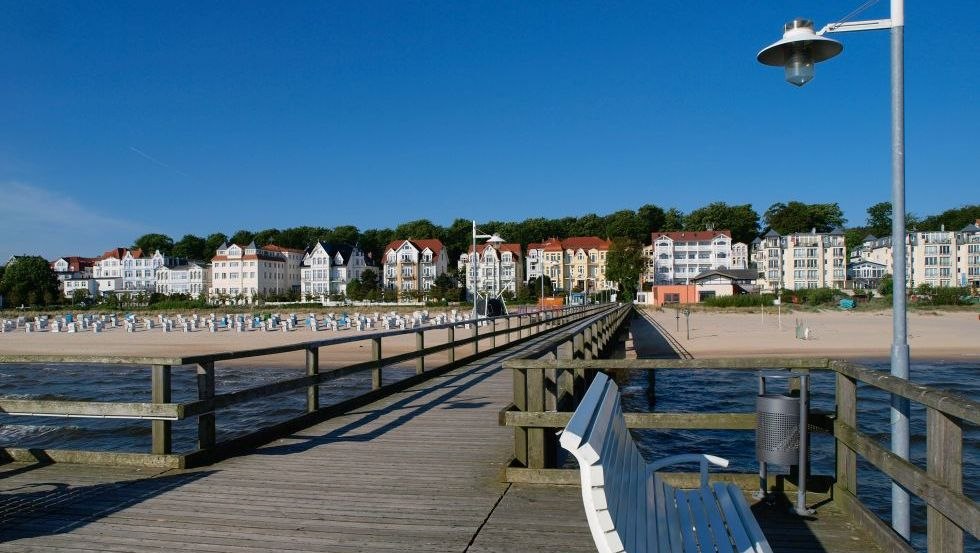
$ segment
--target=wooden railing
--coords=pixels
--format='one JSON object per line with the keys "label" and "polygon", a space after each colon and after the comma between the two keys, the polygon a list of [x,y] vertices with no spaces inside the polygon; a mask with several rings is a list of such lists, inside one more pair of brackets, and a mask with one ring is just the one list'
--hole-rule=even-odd
{"label": "wooden railing", "polygon": [[[151,375],[151,402],[52,401],[25,399],[0,399],[0,412],[43,417],[92,417],[149,420],[152,428],[150,453],[126,453],[70,450],[41,450],[10,447],[0,449],[0,460],[33,461],[37,460],[105,464],[126,464],[183,468],[210,463],[354,408],[481,357],[583,320],[602,319],[622,309],[612,304],[585,307],[581,306],[509,315],[488,319],[492,324],[485,327],[469,324],[469,336],[458,336],[466,323],[460,322],[373,333],[355,333],[328,339],[246,350],[177,357],[41,355],[0,355],[0,364],[59,364],[132,365],[149,367]],[[272,424],[243,436],[221,442],[217,441],[216,416],[223,409],[302,388],[306,389],[306,414],[276,424]],[[215,393],[216,363],[305,350],[307,374],[226,393]],[[320,386],[339,377],[370,370],[372,383],[371,391],[329,406],[320,406]],[[321,371],[319,350],[329,346],[362,341],[371,341],[371,357],[367,361]],[[181,403],[172,402],[172,370],[182,367],[197,371],[197,400]],[[172,422],[195,417],[198,421],[196,450],[177,454],[173,452]],[[383,339],[409,334],[416,336],[415,350],[385,357],[382,348]],[[382,386],[383,367],[415,360],[415,375]],[[425,346],[426,333],[447,332],[446,343]],[[426,367],[426,357],[446,351],[447,362],[437,367]],[[481,342],[490,339],[490,349],[480,350]],[[470,351],[462,356],[460,349],[467,346]]]}
{"label": "wooden railing", "polygon": [[[946,391],[915,384],[850,362],[815,358],[745,358],[690,360],[580,360],[560,356],[555,359],[511,359],[503,364],[514,371],[515,394],[513,405],[501,412],[500,423],[515,428],[515,461],[506,474],[509,481],[549,483],[577,483],[577,471],[557,468],[553,430],[566,426],[579,396],[576,391],[587,383],[595,371],[712,369],[741,371],[786,368],[803,372],[830,371],[836,373],[835,414],[810,414],[811,428],[834,436],[836,458],[832,498],[853,520],[860,522],[888,551],[912,551],[910,546],[858,498],[857,456],[924,501],[927,507],[927,545],[930,552],[955,553],[963,551],[964,531],[980,539],[980,507],[962,491],[963,425],[980,426],[980,403]],[[927,415],[927,466],[925,470],[893,454],[872,437],[858,430],[858,403],[857,384],[860,380],[870,387],[924,405]],[[627,427],[641,429],[688,429],[755,430],[756,413],[657,413],[626,413]],[[748,490],[758,486],[757,474],[723,475],[719,477],[737,482]],[[680,475],[679,480],[693,481],[692,475]],[[571,406],[561,401],[562,396],[571,397]]]}

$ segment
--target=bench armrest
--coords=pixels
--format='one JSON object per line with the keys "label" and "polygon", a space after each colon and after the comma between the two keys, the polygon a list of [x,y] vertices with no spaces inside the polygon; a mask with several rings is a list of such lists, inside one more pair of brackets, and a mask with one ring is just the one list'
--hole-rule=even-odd
{"label": "bench armrest", "polygon": [[722,467],[726,467],[730,464],[727,459],[716,456],[704,454],[683,454],[664,458],[647,465],[647,474],[655,472],[667,466],[684,463],[699,463],[700,477],[700,483],[701,487],[708,487],[708,463]]}

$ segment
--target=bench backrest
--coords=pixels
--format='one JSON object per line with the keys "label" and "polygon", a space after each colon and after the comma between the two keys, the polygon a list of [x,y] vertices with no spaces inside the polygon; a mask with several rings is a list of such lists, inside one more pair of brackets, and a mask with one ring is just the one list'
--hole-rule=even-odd
{"label": "bench backrest", "polygon": [[603,373],[598,374],[561,435],[560,444],[575,456],[580,466],[581,486],[586,513],[595,543],[601,553],[654,550],[657,545],[647,542],[649,535],[656,540],[656,532],[650,532],[649,526],[656,518],[654,506],[653,480],[646,470],[646,462],[637,449],[626,427],[621,408],[618,386]]}

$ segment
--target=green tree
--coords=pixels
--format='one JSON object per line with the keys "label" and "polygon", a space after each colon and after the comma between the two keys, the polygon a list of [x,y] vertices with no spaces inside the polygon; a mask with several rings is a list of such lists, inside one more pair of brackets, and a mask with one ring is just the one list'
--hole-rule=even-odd
{"label": "green tree", "polygon": [[730,206],[724,202],[713,202],[707,206],[694,210],[686,216],[684,229],[692,231],[703,231],[711,228],[717,230],[727,229],[731,231],[733,241],[747,243],[751,242],[759,233],[759,216],[750,204],[736,205]]}
{"label": "green tree", "polygon": [[251,243],[254,239],[255,235],[250,231],[243,229],[237,231],[229,240],[229,244],[236,244],[240,246],[246,246]]}
{"label": "green tree", "polygon": [[191,260],[209,260],[213,255],[207,255],[207,243],[205,239],[191,234],[186,234],[178,242],[174,244],[172,252],[173,256]]}
{"label": "green tree", "polygon": [[670,208],[665,214],[663,223],[661,228],[655,230],[668,232],[675,231],[682,231],[685,227],[685,216],[678,208]]}
{"label": "green tree", "polygon": [[[545,298],[554,294],[554,287],[552,281],[549,276],[545,275],[528,280],[527,285],[528,294],[535,299],[539,298],[542,293],[542,288]],[[542,279],[544,280],[543,285],[542,284]]]}
{"label": "green tree", "polygon": [[223,244],[228,244],[228,236],[222,233],[211,233],[206,239],[205,252],[204,250],[205,256],[202,260],[209,261],[216,254],[216,250]]}
{"label": "green tree", "polygon": [[643,269],[644,263],[641,242],[628,238],[614,238],[607,254],[606,263],[606,279],[616,283],[628,301],[632,300],[636,295],[639,278]]}
{"label": "green tree", "polygon": [[152,255],[158,250],[165,256],[170,256],[174,246],[173,239],[166,235],[155,233],[146,234],[135,240],[133,247],[135,249],[141,249],[146,255]]}
{"label": "green tree", "polygon": [[380,287],[380,283],[378,275],[373,269],[365,269],[361,274],[360,281],[366,291],[375,290]]}
{"label": "green tree", "polygon": [[38,256],[22,256],[14,259],[6,266],[0,286],[0,290],[10,305],[28,304],[33,305],[42,303],[46,305],[56,303],[59,297],[59,282],[54,272],[47,261],[43,258]]}
{"label": "green tree", "polygon": [[440,238],[444,233],[445,230],[426,219],[420,219],[401,224],[395,229],[394,234],[396,239],[423,239]]}
{"label": "green tree", "polygon": [[948,231],[957,231],[980,220],[980,204],[973,204],[947,210],[939,214],[923,218],[918,227],[923,230],[938,230],[943,227]]}
{"label": "green tree", "polygon": [[429,297],[436,299],[447,299],[452,296],[458,298],[459,294],[457,290],[458,287],[456,282],[449,274],[443,273],[435,278],[429,292]]}
{"label": "green tree", "polygon": [[768,227],[781,234],[785,234],[809,232],[813,229],[822,233],[828,232],[834,228],[843,226],[846,221],[842,211],[837,203],[815,204],[807,204],[791,200],[788,204],[776,203],[770,206],[763,215],[763,220]]}
{"label": "green tree", "polygon": [[393,240],[393,231],[390,229],[370,229],[362,233],[360,239],[360,248],[376,263],[380,263],[386,246]]}
{"label": "green tree", "polygon": [[330,233],[327,241],[332,244],[339,245],[357,245],[360,239],[360,232],[356,226],[348,225],[335,227]]}
{"label": "green tree", "polygon": [[649,234],[647,230],[646,225],[634,211],[630,210],[620,210],[605,217],[605,228],[601,237],[628,237],[642,242],[649,238]]}
{"label": "green tree", "polygon": [[263,246],[271,244],[278,244],[279,242],[280,231],[274,228],[270,228],[258,232],[252,237],[258,246]]}
{"label": "green tree", "polygon": [[666,214],[664,210],[656,205],[646,204],[637,209],[637,215],[643,225],[644,231],[644,242],[649,239],[651,234],[656,231],[665,230]]}
{"label": "green tree", "polygon": [[881,278],[879,282],[878,289],[879,293],[883,296],[891,296],[893,292],[894,288],[894,284],[892,275],[886,274]]}
{"label": "green tree", "polygon": [[[877,237],[886,237],[891,235],[892,217],[892,206],[891,202],[880,202],[868,208],[867,211],[868,215],[867,222],[868,231]],[[918,220],[916,216],[911,213],[906,213],[906,230],[913,228],[918,224]]]}
{"label": "green tree", "polygon": [[360,301],[364,299],[365,295],[364,287],[361,281],[356,279],[350,281],[346,287],[346,294],[348,298],[354,301]]}

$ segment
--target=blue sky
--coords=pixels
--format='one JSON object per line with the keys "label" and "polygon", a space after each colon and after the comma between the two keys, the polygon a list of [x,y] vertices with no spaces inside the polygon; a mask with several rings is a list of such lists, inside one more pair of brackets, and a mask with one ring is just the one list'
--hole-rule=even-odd
{"label": "blue sky", "polygon": [[[890,198],[889,37],[884,31],[835,35],[845,44],[844,54],[817,67],[816,78],[801,90],[782,82],[782,70],[757,64],[757,51],[780,37],[782,23],[796,17],[810,17],[819,26],[849,14],[861,1],[668,2],[165,2],[0,2],[0,261],[12,254],[95,255],[149,232],[181,235],[304,225],[380,228],[423,217],[445,226],[458,217],[480,221],[606,213],[647,203],[689,211],[713,201],[751,204],[760,214],[775,201],[839,202],[851,224],[863,224],[868,206]],[[910,2],[906,9],[907,196],[909,211],[924,216],[980,200],[980,41],[975,40],[980,4],[970,0],[940,3]],[[862,20],[889,17],[886,0],[861,15]]]}

